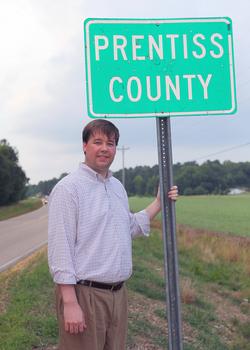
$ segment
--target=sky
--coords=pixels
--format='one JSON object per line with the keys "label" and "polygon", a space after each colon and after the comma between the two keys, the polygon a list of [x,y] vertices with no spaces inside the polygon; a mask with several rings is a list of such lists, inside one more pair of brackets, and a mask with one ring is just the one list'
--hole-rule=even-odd
{"label": "sky", "polygon": [[[213,160],[250,161],[250,120],[249,116],[250,104],[250,29],[249,12],[250,6],[248,0],[196,0],[183,1],[153,0],[128,0],[121,2],[114,0],[42,0],[0,0],[0,139],[7,139],[10,144],[18,150],[20,164],[32,184],[55,177],[59,177],[61,173],[74,171],[83,159],[81,140],[82,128],[91,120],[87,114],[85,66],[84,60],[83,22],[87,18],[160,18],[231,17],[233,24],[234,53],[238,110],[235,115],[217,116],[200,116],[171,118],[173,162],[197,161],[201,163],[209,159]],[[139,165],[154,165],[158,163],[156,124],[155,118],[139,119],[111,119],[120,130],[121,136],[119,145],[129,148],[125,153],[125,167],[133,167]],[[119,170],[122,166],[122,152],[118,150],[116,158],[112,166],[113,171]]]}

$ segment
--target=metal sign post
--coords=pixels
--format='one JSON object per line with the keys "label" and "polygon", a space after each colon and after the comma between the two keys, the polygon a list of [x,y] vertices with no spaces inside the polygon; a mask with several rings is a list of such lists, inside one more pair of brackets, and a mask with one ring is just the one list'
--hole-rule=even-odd
{"label": "metal sign post", "polygon": [[170,126],[170,118],[156,118],[157,129],[158,151],[159,165],[160,185],[162,216],[162,224],[164,247],[165,281],[167,281],[166,288],[168,323],[168,332],[169,350],[183,350],[182,342],[181,313],[179,286],[178,267],[178,258],[176,236],[175,203],[166,196],[173,183],[172,164],[171,129]]}

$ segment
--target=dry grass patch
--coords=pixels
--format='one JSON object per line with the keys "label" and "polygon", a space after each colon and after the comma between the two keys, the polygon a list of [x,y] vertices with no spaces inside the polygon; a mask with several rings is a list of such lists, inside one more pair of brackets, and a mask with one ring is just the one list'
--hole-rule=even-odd
{"label": "dry grass patch", "polygon": [[218,293],[210,289],[206,291],[206,295],[207,299],[212,300],[215,308],[215,313],[217,320],[215,327],[217,329],[218,333],[223,340],[226,344],[231,345],[236,337],[239,329],[235,325],[235,321],[242,323],[249,321],[249,316],[243,313],[242,313],[240,305],[233,304],[231,300],[226,298]]}
{"label": "dry grass patch", "polygon": [[193,304],[197,299],[197,294],[192,282],[191,279],[187,278],[183,278],[180,282],[181,298],[181,302],[185,304]]}
{"label": "dry grass patch", "polygon": [[[216,262],[222,260],[228,262],[239,262],[244,264],[246,272],[250,275],[250,237],[245,237],[231,236],[226,234],[213,232],[207,231],[209,230],[195,229],[191,228],[184,225],[177,225],[178,240],[178,244],[186,249],[190,248],[198,248],[201,253],[202,251],[202,257],[203,261],[210,262]],[[154,220],[152,223],[152,228],[161,229],[161,224],[159,220]]]}
{"label": "dry grass patch", "polygon": [[201,257],[203,261],[210,262],[222,261],[229,262],[238,262],[243,264],[247,273],[250,274],[250,238],[246,237],[229,236],[225,234],[212,232],[205,230],[197,229],[193,229],[179,224],[178,237],[178,241],[179,245],[185,247],[186,249],[191,248],[198,248],[201,253]]}
{"label": "dry grass patch", "polygon": [[[142,349],[155,350],[166,349],[168,329],[168,326],[166,314],[166,304],[165,302],[153,300],[133,291],[129,290],[129,329],[127,350],[137,350]],[[191,327],[187,322],[183,322],[183,338],[186,343],[192,344],[197,336],[197,331]]]}

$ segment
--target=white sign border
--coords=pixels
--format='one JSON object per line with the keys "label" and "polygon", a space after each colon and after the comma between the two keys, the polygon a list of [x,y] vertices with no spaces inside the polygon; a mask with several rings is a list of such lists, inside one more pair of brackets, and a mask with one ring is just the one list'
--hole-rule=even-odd
{"label": "white sign border", "polygon": [[152,113],[118,113],[120,114],[112,113],[95,113],[93,109],[92,86],[91,75],[90,44],[89,31],[89,27],[93,24],[107,24],[105,23],[114,24],[137,24],[141,23],[152,24],[175,23],[210,23],[223,22],[227,24],[227,25],[231,23],[227,18],[210,18],[188,19],[110,19],[87,19],[85,31],[86,47],[86,56],[87,58],[86,63],[88,80],[87,81],[87,92],[88,98],[89,110],[91,117],[116,118],[127,118],[132,117],[136,118],[155,117],[187,116],[203,115],[232,114],[236,109],[235,81],[233,66],[233,40],[232,35],[228,35],[229,58],[230,66],[231,97],[231,108],[227,110],[198,111],[186,112],[177,112],[159,113],[159,114],[151,112]]}

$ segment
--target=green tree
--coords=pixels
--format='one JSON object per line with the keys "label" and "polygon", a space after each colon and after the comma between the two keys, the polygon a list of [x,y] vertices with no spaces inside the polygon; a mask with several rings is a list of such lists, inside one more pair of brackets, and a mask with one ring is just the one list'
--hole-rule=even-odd
{"label": "green tree", "polygon": [[153,175],[154,176],[149,177],[147,181],[146,188],[146,194],[150,196],[155,196],[157,192],[157,186],[159,181],[158,177]]}
{"label": "green tree", "polygon": [[28,181],[28,179],[25,174],[25,173],[22,169],[18,164],[18,154],[17,150],[10,146],[10,145],[5,139],[0,141],[0,205],[4,205],[16,202],[21,199],[25,197],[25,186]]}
{"label": "green tree", "polygon": [[134,180],[133,180],[135,188],[136,194],[138,194],[140,196],[144,194],[145,193],[144,182],[144,181],[141,175],[136,175],[138,176],[135,176]]}

